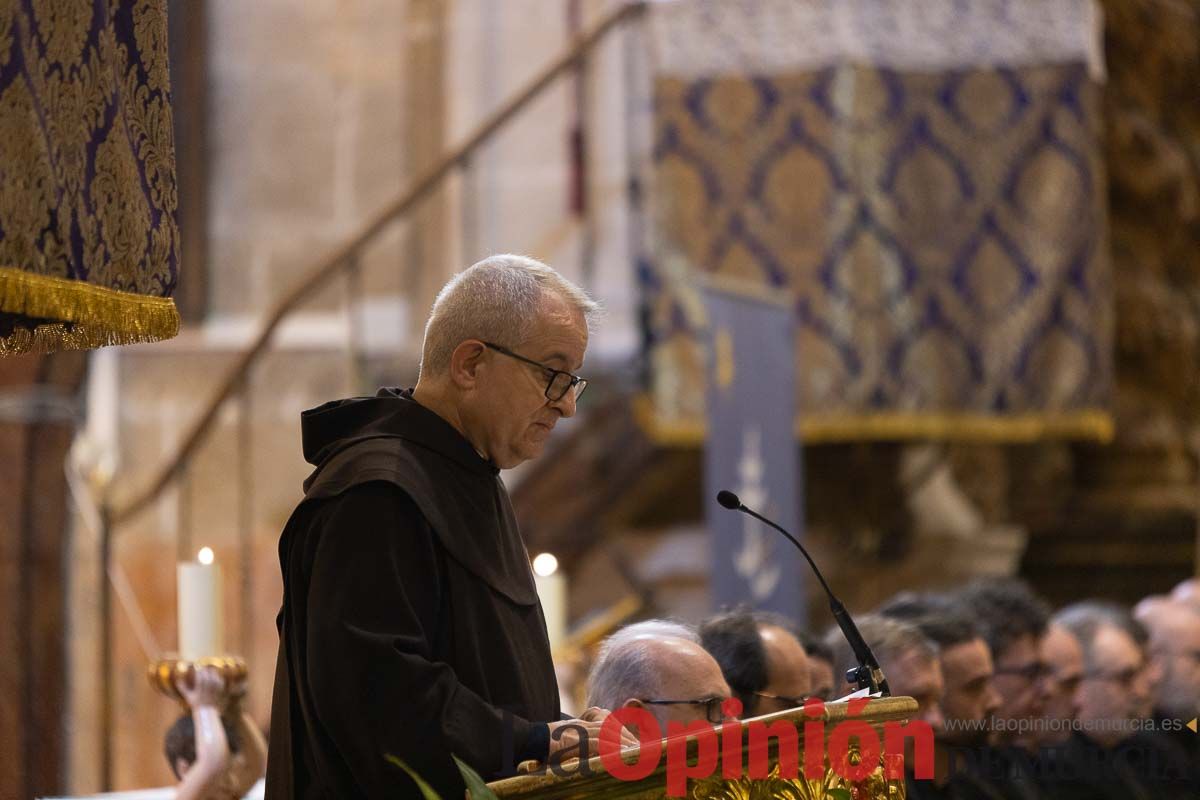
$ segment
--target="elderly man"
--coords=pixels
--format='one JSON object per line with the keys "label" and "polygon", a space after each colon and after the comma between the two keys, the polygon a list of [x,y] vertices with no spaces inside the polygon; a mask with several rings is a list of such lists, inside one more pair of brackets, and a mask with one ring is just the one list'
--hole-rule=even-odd
{"label": "elderly man", "polygon": [[1200,796],[1200,735],[1187,727],[1188,723],[1194,724],[1200,709],[1200,607],[1172,600],[1138,606],[1137,619],[1149,632],[1148,646],[1153,673],[1159,677],[1152,687],[1154,731],[1146,736],[1147,741],[1161,752],[1165,760],[1190,772],[1193,797]]}
{"label": "elderly man", "polygon": [[604,641],[589,676],[586,700],[590,706],[614,710],[625,707],[643,708],[655,718],[662,733],[666,736],[668,724],[702,721],[718,724],[727,720],[721,705],[732,695],[716,661],[703,648],[695,631],[683,625],[663,620],[652,620],[625,627]]}
{"label": "elderly man", "polygon": [[465,788],[450,755],[454,754],[488,778],[523,759],[545,760],[553,751],[575,747],[578,727],[557,729],[570,721],[598,735],[602,714],[583,722],[562,720],[545,625],[526,553],[499,472],[539,455],[558,420],[573,415],[586,382],[575,374],[582,365],[595,303],[546,265],[518,256],[493,256],[456,275],[439,293],[426,326],[419,378],[414,390],[383,389],[374,397],[330,402],[302,415],[304,456],[316,468],[304,485],[305,494],[282,533],[279,549],[284,588],[266,789],[267,798],[419,796],[416,785],[387,758],[402,759],[445,797],[461,797]]}
{"label": "elderly man", "polygon": [[[1078,719],[1082,730],[1074,733],[1066,745],[1063,765],[1068,768],[1059,777],[1060,788],[1056,795],[1067,797],[1141,797],[1159,796],[1151,792],[1148,772],[1139,774],[1135,765],[1145,766],[1145,746],[1133,738],[1150,694],[1150,671],[1140,640],[1146,640],[1145,632],[1122,607],[1107,603],[1088,601],[1069,606],[1058,613],[1053,620],[1075,635],[1083,652],[1084,672],[1078,693]],[[1097,765],[1112,766],[1101,770]]]}
{"label": "elderly man", "polygon": [[717,615],[705,621],[699,628],[700,643],[716,660],[733,693],[742,702],[744,719],[802,706],[810,691],[810,674],[806,653],[787,620],[776,616],[737,610]]}

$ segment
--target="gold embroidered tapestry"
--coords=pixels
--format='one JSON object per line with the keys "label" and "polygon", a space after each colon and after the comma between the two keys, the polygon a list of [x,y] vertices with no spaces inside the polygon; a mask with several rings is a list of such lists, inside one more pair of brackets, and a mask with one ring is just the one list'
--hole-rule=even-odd
{"label": "gold embroidered tapestry", "polygon": [[[729,280],[791,300],[795,321],[797,431],[809,440],[951,437],[1015,441],[1054,436],[1106,439],[1112,430],[1113,319],[1101,137],[1101,76],[1094,62],[1088,0],[1015,0],[1005,5],[808,0],[699,0],[658,10],[658,65],[653,78],[652,235],[639,274],[645,305],[655,425],[665,435],[697,429],[704,415],[704,314],[697,277]],[[770,375],[751,378],[769,392]]]}
{"label": "gold embroidered tapestry", "polygon": [[167,59],[166,1],[162,0],[0,0],[0,354],[76,349],[167,339],[177,334],[180,321],[171,295],[178,279],[177,193]]}

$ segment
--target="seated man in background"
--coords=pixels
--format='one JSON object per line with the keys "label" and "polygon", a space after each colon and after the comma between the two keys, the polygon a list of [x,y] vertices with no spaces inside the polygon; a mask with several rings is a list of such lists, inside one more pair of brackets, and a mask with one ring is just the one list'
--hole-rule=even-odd
{"label": "seated man in background", "polygon": [[804,631],[799,631],[797,635],[805,651],[809,666],[810,696],[825,701],[836,699],[834,692],[835,682],[833,670],[833,654],[831,649],[826,645],[822,639]]}
{"label": "seated man in background", "polygon": [[1079,711],[1078,692],[1084,673],[1083,651],[1077,640],[1068,630],[1058,623],[1051,623],[1042,641],[1042,660],[1046,668],[1047,682],[1044,706],[1045,725],[1035,733],[1039,747],[1055,747],[1063,744],[1070,739]]}
{"label": "seated man in background", "polygon": [[615,711],[625,707],[643,708],[655,718],[662,734],[666,736],[668,723],[688,723],[698,721],[719,724],[727,720],[721,705],[732,695],[716,661],[700,644],[696,631],[684,625],[663,620],[652,620],[627,626],[603,641],[589,676],[587,690],[587,705]]}
{"label": "seated man in background", "polygon": [[[857,619],[859,631],[877,659],[893,695],[911,697],[917,701],[919,709],[914,719],[929,723],[936,739],[943,731],[943,718],[940,703],[944,687],[937,646],[909,622],[872,614]],[[840,629],[833,626],[824,638],[834,655],[833,672],[844,681],[847,671],[859,666],[857,659]],[[910,746],[904,755],[909,797],[922,797],[914,787],[918,785],[930,785],[928,781],[916,782],[912,777],[914,752]]]}
{"label": "seated man in background", "polygon": [[[937,735],[943,727],[941,704],[944,684],[937,646],[914,626],[905,622],[876,615],[865,615],[857,620],[857,625],[864,639],[872,650],[888,682],[892,694],[896,696],[908,696],[917,701],[920,709],[914,718],[928,723]],[[834,627],[826,634],[825,641],[834,654],[834,674],[844,681],[847,671],[858,666],[858,662],[840,629]],[[845,685],[847,693],[855,688]],[[839,695],[840,689],[835,688],[834,694]]]}
{"label": "seated man in background", "polygon": [[939,740],[949,745],[979,747],[986,745],[991,721],[1001,702],[994,684],[994,668],[991,651],[978,626],[963,612],[956,609],[947,597],[940,595],[916,595],[905,591],[883,605],[879,612],[883,616],[899,619],[913,625],[938,647],[944,686],[941,702],[941,710],[947,724]]}
{"label": "seated man in background", "polygon": [[784,618],[743,610],[737,610],[717,615],[702,623],[699,629],[700,643],[716,660],[732,692],[743,704],[742,718],[749,718],[802,706],[810,691],[809,665],[804,648],[790,629],[790,625]]}
{"label": "seated man in background", "polygon": [[1152,672],[1159,678],[1151,687],[1154,729],[1144,739],[1157,750],[1170,766],[1190,775],[1193,797],[1200,797],[1200,736],[1185,726],[1200,714],[1200,607],[1165,598],[1161,603],[1138,606],[1136,619],[1149,631],[1148,649]]}
{"label": "seated man in background", "polygon": [[1046,695],[1046,668],[1041,655],[1041,642],[1047,628],[1050,614],[1047,604],[1033,593],[1025,583],[1015,579],[989,579],[973,582],[952,597],[961,603],[980,627],[990,649],[994,668],[994,685],[1000,700],[990,738],[992,744],[1000,748],[1015,747],[1027,753],[1035,753],[1037,746],[1034,730],[1043,718]]}
{"label": "seated man in background", "polygon": [[1145,771],[1134,765],[1146,766],[1141,752],[1146,748],[1133,738],[1138,721],[1149,704],[1151,675],[1145,654],[1138,640],[1147,638],[1143,630],[1123,608],[1108,603],[1089,601],[1067,606],[1053,620],[1075,635],[1083,651],[1084,673],[1078,692],[1078,718],[1081,730],[1075,731],[1065,747],[1058,774],[1054,775],[1054,796],[1066,798],[1097,798],[1182,796],[1151,789]]}
{"label": "seated man in background", "polygon": [[914,798],[945,798],[990,800],[1007,796],[1005,789],[991,778],[985,768],[972,769],[969,765],[974,761],[982,765],[979,759],[988,744],[991,724],[1000,702],[995,686],[991,652],[978,627],[964,614],[952,608],[947,601],[929,606],[928,612],[909,621],[938,646],[944,684],[941,706],[945,726],[936,735],[935,776],[933,784],[910,785],[910,796]]}

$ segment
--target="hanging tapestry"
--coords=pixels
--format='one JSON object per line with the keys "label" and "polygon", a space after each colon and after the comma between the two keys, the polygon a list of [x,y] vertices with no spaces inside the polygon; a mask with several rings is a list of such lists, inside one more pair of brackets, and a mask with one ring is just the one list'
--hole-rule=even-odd
{"label": "hanging tapestry", "polygon": [[[697,277],[709,275],[766,288],[794,302],[798,430],[809,440],[954,437],[1015,441],[1050,436],[1110,438],[1113,383],[1113,293],[1106,239],[1106,192],[1101,149],[1101,64],[1098,13],[1091,0],[926,0],[696,0],[654,6],[650,22],[653,140],[649,147],[652,223],[639,276],[645,304],[651,380],[650,409],[659,431],[694,429],[703,416],[703,309]],[[745,377],[771,389],[771,375]]]}
{"label": "hanging tapestry", "polygon": [[164,0],[0,0],[0,355],[33,351],[44,352],[166,339],[176,335],[180,322],[171,296],[178,277],[177,196],[167,58],[166,4]]}

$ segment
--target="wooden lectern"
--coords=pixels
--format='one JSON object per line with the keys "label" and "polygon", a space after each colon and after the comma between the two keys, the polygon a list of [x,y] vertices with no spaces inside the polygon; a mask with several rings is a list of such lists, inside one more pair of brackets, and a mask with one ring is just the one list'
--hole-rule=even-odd
{"label": "wooden lectern", "polygon": [[[893,731],[913,717],[919,706],[908,697],[891,697],[872,700],[851,717],[849,703],[826,703],[821,716],[811,717],[802,708],[742,721],[739,749],[736,730],[727,743],[723,736],[713,735],[717,742],[715,767],[709,776],[687,780],[684,797],[700,800],[756,800],[760,798],[785,798],[789,800],[902,800],[905,796],[904,778],[885,776],[884,763],[887,759],[895,766],[895,756],[885,748],[885,725]],[[577,798],[667,798],[668,794],[668,752],[672,749],[663,741],[656,769],[638,780],[620,779],[607,771],[601,757],[591,758],[585,770],[579,762],[568,762],[561,767],[564,776],[548,771],[505,779],[487,785],[502,800],[573,800]],[[862,768],[862,780],[849,780],[831,767],[831,741],[835,747],[852,728],[845,728],[836,736],[839,724],[849,721],[865,722],[878,736],[881,754],[874,769]],[[805,778],[805,723],[823,723],[824,777],[812,780]],[[764,731],[778,732],[777,722],[794,729],[798,746],[799,774],[794,780],[780,776],[780,738],[763,736]],[[701,744],[695,736],[688,736],[685,743],[676,743],[674,750],[677,757],[686,751],[688,765],[698,764]],[[752,747],[758,749],[758,767],[761,771],[765,741],[766,778],[748,778]],[[850,765],[862,764],[857,738],[851,739],[848,755]],[[637,749],[623,752],[625,764],[637,763]],[[740,777],[724,777],[727,771]]]}

